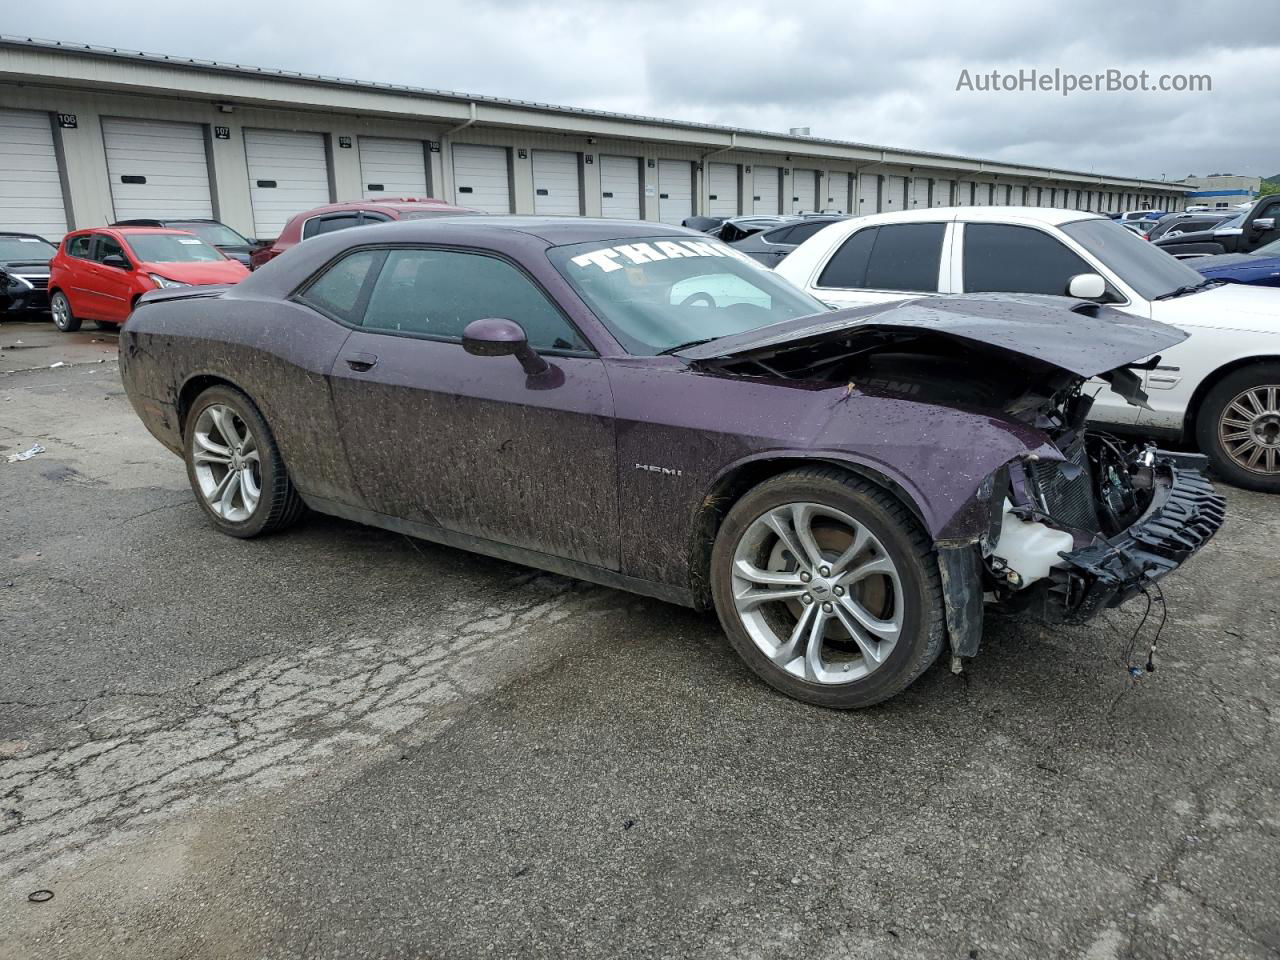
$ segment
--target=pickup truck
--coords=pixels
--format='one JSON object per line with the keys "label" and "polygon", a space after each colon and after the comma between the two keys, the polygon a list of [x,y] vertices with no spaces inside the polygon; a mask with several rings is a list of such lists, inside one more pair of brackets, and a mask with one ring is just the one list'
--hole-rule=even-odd
{"label": "pickup truck", "polygon": [[1248,253],[1280,238],[1280,195],[1268,195],[1258,199],[1250,209],[1217,225],[1203,230],[1162,237],[1153,241],[1156,246],[1179,259],[1235,253]]}

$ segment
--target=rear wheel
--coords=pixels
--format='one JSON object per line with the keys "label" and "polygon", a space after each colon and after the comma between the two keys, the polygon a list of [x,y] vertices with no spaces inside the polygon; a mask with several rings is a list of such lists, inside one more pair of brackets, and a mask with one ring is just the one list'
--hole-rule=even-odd
{"label": "rear wheel", "polygon": [[717,612],[732,645],[754,671],[776,689],[805,702],[845,709],[873,705],[902,691],[932,664],[943,648],[944,616],[938,569],[932,545],[909,511],[891,495],[866,481],[832,468],[813,468],[786,473],[757,486],[732,508],[721,527],[713,551],[711,584]]}
{"label": "rear wheel", "polygon": [[1246,488],[1273,493],[1280,492],[1280,363],[1270,362],[1256,364],[1231,373],[1216,384],[1204,398],[1196,421],[1196,436],[1199,447],[1210,459],[1216,472],[1230,483]]}
{"label": "rear wheel", "polygon": [[201,506],[217,528],[235,537],[248,538],[284,529],[297,521],[305,507],[293,486],[268,425],[247,396],[232,387],[219,385],[205,390],[194,401],[187,416],[184,440],[188,478]]}
{"label": "rear wheel", "polygon": [[50,312],[55,325],[61,332],[75,332],[80,328],[81,320],[73,314],[68,298],[62,291],[56,291],[52,296],[50,302]]}

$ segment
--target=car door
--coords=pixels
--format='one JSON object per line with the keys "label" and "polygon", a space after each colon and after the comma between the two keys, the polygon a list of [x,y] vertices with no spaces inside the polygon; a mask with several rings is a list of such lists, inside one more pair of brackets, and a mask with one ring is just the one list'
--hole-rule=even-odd
{"label": "car door", "polygon": [[[113,323],[124,323],[131,311],[131,303],[135,277],[136,261],[116,238],[108,234],[96,234],[92,250],[92,262],[94,298],[95,305],[92,317]],[[104,263],[107,257],[122,258],[129,266],[123,267]]]}
{"label": "car door", "polygon": [[943,222],[872,225],[858,230],[845,239],[818,270],[810,292],[828,304],[840,308],[890,302],[938,293],[947,283],[942,276],[945,262],[942,255],[948,224]]}
{"label": "car door", "polygon": [[70,303],[72,311],[75,315],[85,318],[94,317],[95,279],[92,257],[93,234],[81,234],[70,238],[64,242],[65,255],[63,262],[66,272],[60,279],[62,290]]}
{"label": "car door", "polygon": [[[618,568],[617,474],[612,397],[602,361],[540,286],[515,263],[485,250],[397,247],[374,252],[368,282],[348,320],[354,328],[331,370],[332,391],[343,442],[367,509],[383,515],[609,569]],[[464,350],[460,336],[470,321],[491,317],[510,319],[524,327],[530,342],[555,368],[550,377],[529,377],[515,358],[473,356]],[[316,304],[311,287],[300,298]]]}
{"label": "car door", "polygon": [[[1244,234],[1237,249],[1240,252],[1248,252],[1280,238],[1280,196],[1268,202],[1259,203],[1255,213],[1246,220]],[[1264,221],[1270,221],[1269,225]]]}
{"label": "car door", "polygon": [[[990,292],[1039,294],[1065,296],[1071,278],[1082,273],[1097,273],[1097,269],[1056,237],[1036,227],[1015,224],[970,222],[956,225],[961,232],[956,241],[959,254],[959,280],[955,292],[974,293]],[[1086,391],[1094,397],[1093,415],[1096,419],[1122,424],[1135,422],[1139,411],[1110,389],[1106,381],[1094,378],[1086,384]]]}

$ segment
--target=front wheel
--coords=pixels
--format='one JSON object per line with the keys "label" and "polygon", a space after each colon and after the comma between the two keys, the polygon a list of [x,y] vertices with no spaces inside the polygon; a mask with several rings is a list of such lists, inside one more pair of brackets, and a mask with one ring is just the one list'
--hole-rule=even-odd
{"label": "front wheel", "polygon": [[1216,384],[1204,398],[1196,421],[1196,438],[1201,451],[1208,455],[1216,473],[1234,485],[1263,492],[1280,493],[1280,363],[1267,362],[1252,365],[1229,374]]}
{"label": "front wheel", "polygon": [[74,314],[68,299],[62,291],[56,291],[50,301],[50,310],[53,321],[57,329],[63,332],[75,332],[80,328],[81,322]]}
{"label": "front wheel", "polygon": [[712,555],[711,586],[717,613],[730,642],[755,673],[775,688],[797,699],[822,706],[846,709],[870,706],[900,693],[933,663],[941,652],[945,631],[940,577],[932,544],[910,512],[894,497],[871,483],[834,468],[809,468],[782,474],[753,489],[732,508],[718,532]]}
{"label": "front wheel", "polygon": [[191,407],[186,420],[184,443],[188,477],[198,502],[217,528],[232,536],[248,538],[282,529],[296,522],[305,507],[293,486],[268,425],[247,395],[231,387],[218,385],[201,392]]}

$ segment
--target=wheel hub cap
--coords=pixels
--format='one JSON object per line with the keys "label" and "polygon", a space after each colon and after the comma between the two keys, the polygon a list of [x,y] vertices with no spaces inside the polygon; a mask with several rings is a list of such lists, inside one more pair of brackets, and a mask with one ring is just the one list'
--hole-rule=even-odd
{"label": "wheel hub cap", "polygon": [[1222,415],[1219,426],[1219,439],[1224,452],[1239,466],[1253,473],[1268,475],[1280,474],[1280,385],[1258,385],[1241,392],[1227,406]]}
{"label": "wheel hub cap", "polygon": [[845,513],[817,503],[791,503],[768,511],[750,524],[735,549],[732,583],[735,611],[753,642],[780,670],[815,684],[842,684],[861,680],[880,667],[896,645],[903,627],[903,595],[898,570],[880,541],[863,525]]}
{"label": "wheel hub cap", "polygon": [[260,458],[256,441],[245,422],[229,405],[213,404],[201,411],[194,428],[191,457],[197,486],[209,509],[217,515],[232,522],[246,522],[256,510],[261,498]]}

